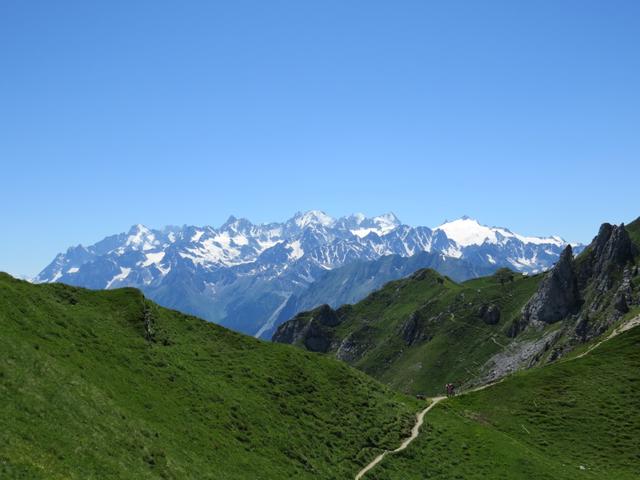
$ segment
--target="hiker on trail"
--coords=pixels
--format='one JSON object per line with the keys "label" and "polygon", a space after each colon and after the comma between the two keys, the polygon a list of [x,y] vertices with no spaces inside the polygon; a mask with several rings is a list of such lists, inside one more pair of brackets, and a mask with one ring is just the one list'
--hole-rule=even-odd
{"label": "hiker on trail", "polygon": [[448,383],[445,386],[446,394],[449,398],[450,397],[455,395],[455,387],[453,383]]}

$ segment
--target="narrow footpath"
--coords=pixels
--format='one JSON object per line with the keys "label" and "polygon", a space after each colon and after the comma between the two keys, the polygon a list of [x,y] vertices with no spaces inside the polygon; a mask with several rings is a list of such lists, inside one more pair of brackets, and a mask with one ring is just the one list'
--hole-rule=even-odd
{"label": "narrow footpath", "polygon": [[425,409],[418,413],[416,423],[412,429],[411,434],[408,438],[404,440],[400,446],[396,449],[391,451],[385,451],[379,455],[356,475],[355,480],[359,480],[371,469],[376,465],[381,462],[384,457],[389,453],[394,453],[399,452],[407,448],[408,445],[418,436],[421,425],[422,426],[426,413],[446,397],[442,396],[430,398],[431,402]]}

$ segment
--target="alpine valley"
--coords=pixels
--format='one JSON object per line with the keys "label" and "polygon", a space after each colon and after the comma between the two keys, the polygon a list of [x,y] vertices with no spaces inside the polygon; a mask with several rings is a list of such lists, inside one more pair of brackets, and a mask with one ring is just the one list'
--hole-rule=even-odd
{"label": "alpine valley", "polygon": [[[490,274],[500,268],[508,268],[522,274],[534,274],[547,270],[557,261],[567,242],[559,237],[540,238],[516,234],[505,228],[487,227],[468,217],[445,223],[435,228],[406,226],[392,213],[369,218],[361,213],[335,219],[320,211],[298,213],[283,223],[254,224],[246,219],[231,217],[220,227],[202,226],[166,227],[160,231],[136,224],[128,232],[110,236],[88,247],[77,245],[60,254],[33,280],[37,283],[58,282],[95,289],[111,289],[128,286],[138,288],[160,305],[192,314],[244,333],[269,339],[278,326],[298,313],[325,304],[335,307],[360,300],[389,281],[404,277],[422,268],[431,268],[455,281],[462,281]],[[574,244],[574,252],[579,252],[583,246]]]}
{"label": "alpine valley", "polygon": [[[457,282],[428,268],[389,283],[356,304],[334,309],[327,305],[300,314],[279,327],[273,342],[265,342],[155,304],[134,288],[94,291],[59,283],[35,285],[0,273],[0,460],[0,478],[20,480],[63,478],[233,479],[459,479],[630,480],[640,478],[637,446],[640,430],[640,218],[626,226],[603,224],[591,243],[577,256],[568,244],[552,268],[544,273],[525,275],[503,268],[488,276]],[[455,398],[441,397],[443,383],[454,381],[461,394]],[[379,258],[373,272],[392,269],[399,257]]]}

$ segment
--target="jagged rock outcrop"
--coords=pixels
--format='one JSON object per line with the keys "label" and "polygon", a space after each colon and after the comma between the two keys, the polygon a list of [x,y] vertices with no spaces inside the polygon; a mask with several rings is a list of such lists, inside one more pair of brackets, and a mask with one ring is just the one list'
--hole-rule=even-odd
{"label": "jagged rock outcrop", "polygon": [[624,271],[622,280],[614,298],[614,308],[622,314],[627,313],[630,309],[630,305],[635,303],[632,279],[633,275],[633,270],[637,271],[637,266],[632,269],[628,267]]}
{"label": "jagged rock outcrop", "polygon": [[585,288],[589,282],[593,282],[597,291],[604,292],[611,288],[614,279],[615,273],[623,268],[634,259],[638,252],[623,224],[619,226],[604,223],[600,228],[598,234],[584,253],[584,260],[579,264],[578,277],[580,288]]}
{"label": "jagged rock outcrop", "polygon": [[632,260],[637,253],[636,248],[629,236],[624,224],[617,226],[606,223],[601,226],[599,233],[594,242],[595,265],[594,272],[596,274],[607,271],[613,266],[623,267]]}
{"label": "jagged rock outcrop", "polygon": [[155,342],[155,320],[152,312],[146,302],[145,303],[143,313],[143,317],[144,335],[146,340],[150,342]]}
{"label": "jagged rock outcrop", "polygon": [[494,325],[499,323],[501,315],[500,309],[497,305],[493,304],[488,305],[484,304],[480,308],[478,312],[479,317],[488,325]]}
{"label": "jagged rock outcrop", "polygon": [[331,345],[333,336],[331,330],[341,322],[335,310],[327,305],[322,305],[314,310],[300,314],[292,320],[281,325],[277,330],[273,337],[273,342],[303,345],[307,349],[314,352],[326,353]]}
{"label": "jagged rock outcrop", "polygon": [[318,328],[317,324],[311,323],[307,332],[304,339],[304,343],[307,349],[313,352],[318,352],[325,353],[328,351],[331,344],[331,338],[322,329]]}
{"label": "jagged rock outcrop", "polygon": [[403,324],[401,330],[402,330],[401,334],[403,339],[407,345],[413,344],[417,335],[419,327],[419,316],[417,312],[413,312],[409,317]]}
{"label": "jagged rock outcrop", "polygon": [[578,267],[578,280],[585,299],[585,304],[575,326],[575,333],[576,341],[584,342],[604,332],[608,327],[627,313],[634,302],[634,295],[632,279],[633,272],[637,267],[635,263],[635,258],[638,254],[638,249],[631,239],[627,230],[623,224],[618,226],[605,223],[601,227],[597,235],[581,257]]}
{"label": "jagged rock outcrop", "polygon": [[523,309],[522,318],[524,325],[533,324],[547,324],[559,321],[577,312],[580,306],[580,295],[577,276],[574,269],[573,254],[571,246],[567,246],[552,270],[546,275],[536,293]]}
{"label": "jagged rock outcrop", "polygon": [[[404,321],[400,327],[400,334],[406,345],[409,346],[426,341],[431,340],[433,334],[430,327],[438,323],[443,315],[441,313],[435,316],[429,316],[424,312],[429,310],[428,309],[429,304],[426,304],[420,309],[414,312]],[[441,278],[439,277],[436,282],[440,283]]]}
{"label": "jagged rock outcrop", "polygon": [[[629,312],[632,305],[639,302],[634,287],[634,279],[638,269],[636,262],[638,250],[624,225],[617,226],[606,223],[600,227],[598,234],[584,252],[574,260],[570,246],[565,249],[553,269],[545,275],[535,294],[523,308],[521,316],[511,324],[507,334],[513,338],[529,326],[541,328],[550,323],[563,322],[560,326],[536,340],[530,340],[525,337],[514,338],[507,348],[493,356],[482,368],[487,372],[484,381],[491,381],[519,368],[527,368],[542,362],[551,362],[565,355],[577,346],[602,334],[625,314]],[[480,316],[487,311],[483,307],[480,312]]]}
{"label": "jagged rock outcrop", "polygon": [[314,310],[314,314],[313,319],[322,325],[332,327],[337,326],[340,322],[339,318],[335,310],[330,307],[330,306],[325,304],[321,306]]}
{"label": "jagged rock outcrop", "polygon": [[561,335],[561,331],[554,331],[546,334],[541,337],[536,339],[513,342],[491,357],[482,368],[483,373],[480,377],[469,383],[468,387],[493,382],[515,371],[533,366],[543,353],[549,350],[551,347]]}
{"label": "jagged rock outcrop", "polygon": [[[515,336],[529,325],[539,326],[567,319],[575,315],[575,322],[573,328],[573,342],[578,343],[590,340],[604,331],[630,309],[635,300],[632,281],[633,273],[637,267],[634,259],[639,253],[623,223],[618,226],[606,223],[601,226],[597,235],[584,252],[577,259],[573,259],[571,247],[566,247],[557,263],[540,284],[537,292],[523,309],[521,318],[512,324],[509,332],[510,336]],[[568,344],[562,349],[571,348]]]}
{"label": "jagged rock outcrop", "polygon": [[369,327],[365,326],[363,328],[346,336],[337,348],[335,357],[348,363],[353,363],[362,358],[362,357],[371,346],[371,340],[373,333]]}

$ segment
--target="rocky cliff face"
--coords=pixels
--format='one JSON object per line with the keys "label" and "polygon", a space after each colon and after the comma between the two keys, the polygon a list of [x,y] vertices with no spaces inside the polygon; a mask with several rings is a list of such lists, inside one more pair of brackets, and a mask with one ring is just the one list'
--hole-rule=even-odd
{"label": "rocky cliff face", "polygon": [[637,274],[636,258],[638,254],[638,249],[631,239],[623,224],[618,226],[606,223],[601,226],[598,234],[584,252],[574,260],[570,245],[566,247],[553,269],[546,274],[536,293],[522,310],[522,315],[511,325],[510,334],[514,337],[527,328],[540,328],[547,324],[564,321],[565,345],[557,346],[552,357],[556,357],[568,349],[573,344],[588,341],[603,332],[624,314],[628,312],[631,305],[639,302],[634,287],[633,276]]}
{"label": "rocky cliff face", "polygon": [[638,252],[623,224],[618,226],[606,223],[601,226],[598,234],[583,254],[584,260],[580,263],[578,273],[581,288],[587,288],[594,280],[596,289],[601,292],[609,290],[613,282],[618,278],[620,270],[633,261]]}
{"label": "rocky cliff face", "polygon": [[575,330],[575,340],[584,342],[600,334],[615,322],[623,315],[628,312],[631,305],[640,303],[640,299],[634,287],[633,277],[638,275],[638,248],[631,239],[624,225],[616,226],[605,223],[591,244],[581,257],[578,267],[578,279],[585,301],[577,320]]}
{"label": "rocky cliff face", "polygon": [[303,312],[290,321],[283,324],[277,329],[272,340],[279,343],[287,343],[302,346],[310,351],[317,352],[326,353],[331,345],[333,339],[332,328],[339,324],[340,320],[336,312],[328,305],[323,305],[309,312]]}
{"label": "rocky cliff face", "polygon": [[578,288],[578,283],[573,260],[573,254],[571,246],[567,246],[554,267],[543,279],[537,292],[524,308],[522,315],[524,324],[555,323],[578,311],[580,304],[580,294]]}
{"label": "rocky cliff face", "polygon": [[498,306],[494,304],[485,305],[480,306],[479,312],[479,316],[486,324],[491,325],[495,325],[499,323],[501,316],[501,312]]}
{"label": "rocky cliff face", "polygon": [[[536,292],[522,309],[521,315],[511,323],[507,334],[513,339],[503,351],[493,356],[484,366],[485,374],[479,382],[490,382],[515,370],[555,360],[579,345],[597,337],[618,321],[635,305],[640,304],[638,270],[639,252],[624,224],[617,226],[606,223],[601,226],[597,235],[583,253],[574,258],[571,247],[566,247],[553,269],[546,273]],[[530,335],[521,335],[528,330]]]}

